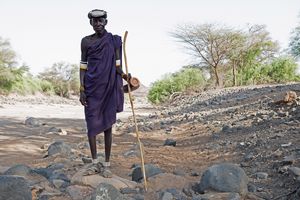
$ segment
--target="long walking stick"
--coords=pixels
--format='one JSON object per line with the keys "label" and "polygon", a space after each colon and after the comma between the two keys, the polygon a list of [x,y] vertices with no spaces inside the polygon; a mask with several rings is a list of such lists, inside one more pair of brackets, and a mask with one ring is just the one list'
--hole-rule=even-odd
{"label": "long walking stick", "polygon": [[139,146],[141,158],[142,174],[143,172],[144,186],[146,192],[147,190],[147,185],[145,169],[144,163],[143,150],[142,144],[140,140],[138,128],[136,119],[135,115],[133,102],[132,97],[131,90],[128,77],[128,69],[126,53],[126,48],[125,48],[127,36],[128,35],[128,31],[126,31],[124,36],[123,47],[124,56],[126,72],[127,76],[128,88],[128,92],[131,106],[133,115],[133,117],[135,125],[136,135]]}

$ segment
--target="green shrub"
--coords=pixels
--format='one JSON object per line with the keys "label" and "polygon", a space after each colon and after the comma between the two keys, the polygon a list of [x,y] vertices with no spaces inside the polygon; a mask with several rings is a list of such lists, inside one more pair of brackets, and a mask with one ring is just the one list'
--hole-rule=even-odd
{"label": "green shrub", "polygon": [[164,102],[169,99],[169,98],[173,93],[177,92],[181,92],[195,87],[199,87],[200,85],[204,85],[205,81],[205,79],[201,70],[197,68],[185,68],[180,71],[176,73],[170,74],[165,75],[162,79],[157,81],[153,83],[149,91],[148,96],[149,101],[156,104]]}
{"label": "green shrub", "polygon": [[39,82],[41,90],[43,93],[50,95],[54,94],[54,88],[51,82],[50,82],[46,80],[40,80]]}
{"label": "green shrub", "polygon": [[67,82],[62,82],[58,81],[60,82],[52,83],[53,85],[55,94],[59,96],[68,98],[70,95],[69,83]]}
{"label": "green shrub", "polygon": [[256,65],[248,66],[239,71],[238,76],[238,83],[241,85],[257,84],[276,83],[282,83],[299,80],[299,76],[296,73],[297,67],[297,63],[292,58],[286,57],[278,57],[280,58],[275,58],[270,64],[260,65]]}
{"label": "green shrub", "polygon": [[23,76],[15,81],[12,87],[11,92],[13,92],[24,95],[29,94],[34,94],[37,92],[42,92],[39,82],[39,80],[29,76]]}
{"label": "green shrub", "polygon": [[6,94],[10,92],[11,91],[15,80],[15,76],[14,75],[8,68],[3,68],[5,67],[1,68],[0,66],[1,73],[0,71],[0,93]]}
{"label": "green shrub", "polygon": [[297,63],[291,58],[283,57],[281,57],[274,60],[273,61],[267,68],[268,70],[267,72],[271,79],[277,83],[282,83],[290,81],[295,81],[297,78],[296,72],[297,68]]}

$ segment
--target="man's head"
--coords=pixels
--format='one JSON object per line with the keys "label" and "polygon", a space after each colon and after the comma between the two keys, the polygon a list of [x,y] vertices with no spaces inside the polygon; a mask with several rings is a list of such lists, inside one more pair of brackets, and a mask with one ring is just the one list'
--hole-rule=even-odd
{"label": "man's head", "polygon": [[88,18],[90,19],[90,23],[93,27],[94,31],[97,33],[102,33],[104,30],[105,25],[106,27],[107,21],[107,12],[103,10],[95,9],[88,13]]}

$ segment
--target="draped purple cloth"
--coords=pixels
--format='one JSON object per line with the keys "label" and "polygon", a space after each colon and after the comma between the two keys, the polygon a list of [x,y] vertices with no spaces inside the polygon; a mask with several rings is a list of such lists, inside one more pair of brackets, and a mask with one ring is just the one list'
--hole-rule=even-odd
{"label": "draped purple cloth", "polygon": [[104,131],[112,126],[116,121],[116,113],[123,111],[124,95],[122,78],[116,71],[116,61],[115,49],[120,48],[120,55],[122,55],[122,41],[121,37],[107,32],[105,34],[90,45],[87,50],[88,69],[86,72],[84,81],[85,87],[85,91],[87,98],[87,105],[85,108],[85,117],[89,136],[94,136]]}

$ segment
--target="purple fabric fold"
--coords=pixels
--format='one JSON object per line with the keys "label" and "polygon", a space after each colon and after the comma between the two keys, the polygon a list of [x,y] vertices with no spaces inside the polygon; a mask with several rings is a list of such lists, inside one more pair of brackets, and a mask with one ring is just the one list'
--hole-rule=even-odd
{"label": "purple fabric fold", "polygon": [[87,123],[88,135],[93,136],[99,134],[112,126],[116,121],[116,113],[123,111],[124,98],[122,77],[116,72],[116,67],[115,62],[116,58],[115,53],[115,49],[120,49],[120,55],[122,55],[122,42],[121,37],[107,32],[105,32],[104,35],[89,46],[87,52],[88,66],[88,70],[86,71],[84,83],[85,83],[85,91],[87,98],[87,107],[85,107],[85,118]]}

